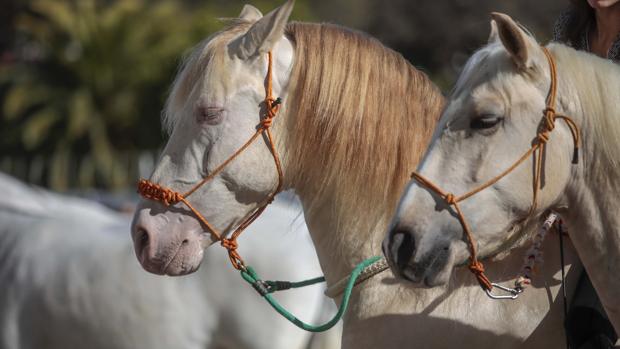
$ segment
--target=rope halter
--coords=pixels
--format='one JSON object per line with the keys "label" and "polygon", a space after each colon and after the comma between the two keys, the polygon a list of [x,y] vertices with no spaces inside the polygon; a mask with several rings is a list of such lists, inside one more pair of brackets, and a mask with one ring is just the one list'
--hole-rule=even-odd
{"label": "rope halter", "polygon": [[539,126],[536,137],[530,149],[507,169],[480,186],[460,196],[444,191],[428,179],[414,171],[410,176],[420,184],[443,198],[446,203],[454,208],[467,240],[467,244],[470,251],[469,263],[468,268],[475,276],[482,289],[492,298],[497,298],[490,293],[494,286],[516,294],[520,293],[523,289],[510,289],[491,282],[485,274],[484,265],[478,260],[477,251],[477,246],[471,230],[458,204],[468,198],[491,186],[511,172],[532,155],[534,156],[535,168],[533,180],[533,197],[528,216],[532,214],[536,209],[539,191],[541,187],[541,181],[546,144],[549,140],[550,133],[554,130],[556,119],[562,119],[570,130],[574,143],[573,164],[578,163],[578,150],[580,143],[579,130],[575,122],[568,116],[557,114],[554,108],[556,102],[557,86],[557,71],[554,58],[546,48],[541,47],[549,63],[551,82],[546,102],[546,107],[543,112],[543,118]]}
{"label": "rope halter", "polygon": [[[272,68],[273,62],[272,53],[268,52],[268,67],[265,85],[264,114],[255,132],[246,143],[239,148],[228,158],[187,192],[182,194],[171,189],[164,187],[145,179],[141,179],[138,184],[138,193],[146,199],[160,202],[167,207],[179,203],[183,203],[196,217],[202,223],[206,229],[228,252],[229,258],[234,268],[241,270],[246,270],[243,260],[237,251],[238,245],[236,239],[250,224],[256,220],[273,200],[276,194],[281,191],[283,182],[283,173],[280,160],[276,150],[271,128],[274,119],[278,112],[282,102],[280,98],[273,98],[272,83]],[[261,135],[265,135],[278,173],[278,183],[276,189],[265,198],[253,212],[242,221],[229,238],[224,237],[221,232],[214,228],[202,214],[189,202],[187,198],[206,183],[210,181],[255,141]]]}

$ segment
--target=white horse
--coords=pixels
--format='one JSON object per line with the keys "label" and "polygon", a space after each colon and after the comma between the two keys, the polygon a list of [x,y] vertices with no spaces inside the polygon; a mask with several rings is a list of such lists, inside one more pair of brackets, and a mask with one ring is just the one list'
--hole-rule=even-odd
{"label": "white horse", "polygon": [[[581,140],[575,140],[568,123],[558,117],[553,131],[549,133],[542,162],[542,174],[538,196],[533,198],[533,177],[537,172],[533,156],[526,157],[525,162],[490,187],[458,204],[473,232],[481,257],[492,256],[510,249],[514,240],[523,234],[522,225],[537,220],[547,210],[559,211],[567,224],[570,237],[616,330],[620,334],[620,226],[620,205],[617,199],[620,187],[620,68],[607,60],[554,43],[547,46],[550,59],[537,41],[506,15],[493,14],[499,32],[493,35],[490,43],[471,57],[453,92],[425,158],[418,167],[418,173],[446,191],[459,195],[480,186],[507,168],[534,145],[543,144],[544,136],[537,137],[539,132],[549,128],[542,117],[548,103],[560,115],[570,116],[581,131]],[[400,271],[406,278],[431,280],[434,285],[447,282],[454,266],[463,263],[469,255],[459,222],[437,194],[414,181],[407,188],[399,206],[388,242],[401,232],[415,249],[391,254],[393,260],[406,259]],[[553,60],[557,66],[557,102],[545,102],[551,93]],[[580,153],[574,150],[574,142],[580,143]],[[511,272],[506,264],[505,276]],[[534,200],[537,204],[531,213]]]}
{"label": "white horse", "polygon": [[[226,267],[227,256],[223,253],[209,254],[205,269],[189,278],[159,278],[144,272],[136,261],[127,232],[130,223],[128,218],[90,201],[68,197],[29,187],[0,173],[0,328],[0,349],[55,348],[185,348],[189,349],[216,348],[307,348],[310,336],[282,319],[248,289],[237,273],[232,272]],[[242,253],[270,277],[313,277],[320,274],[314,250],[304,231],[303,220],[294,221],[299,215],[299,205],[281,199],[247,234]],[[282,302],[309,319],[320,320],[322,309],[322,288],[315,287],[278,295]],[[338,329],[325,336],[312,339],[317,348],[338,347]],[[294,251],[289,248],[291,244],[296,246]]]}
{"label": "white horse", "polygon": [[[273,53],[273,90],[284,101],[272,124],[277,151],[281,155],[285,188],[294,189],[301,198],[304,214],[329,286],[349,274],[354,265],[371,256],[380,254],[383,235],[411,169],[415,167],[443,106],[443,96],[425,75],[415,69],[398,54],[366,35],[333,25],[286,22],[294,4],[290,1],[265,16],[248,4],[230,27],[206,40],[195,49],[177,77],[169,97],[164,122],[171,131],[171,137],[151,178],[152,182],[179,192],[187,191],[213,171],[255,133],[261,119],[268,63],[267,52]],[[396,280],[385,271],[355,288],[344,324],[343,346],[347,348],[382,348],[411,347],[414,343],[431,348],[483,347],[520,348],[525,344],[537,348],[556,347],[563,342],[562,305],[556,298],[559,289],[558,266],[548,262],[536,282],[538,286],[517,302],[490,301],[467,272],[459,273],[447,288],[416,289]],[[212,226],[226,234],[276,188],[278,177],[267,139],[259,138],[210,181],[186,198]],[[132,231],[136,251],[145,269],[159,274],[182,275],[197,269],[203,257],[203,249],[214,242],[196,217],[181,203],[166,207],[155,201],[143,201],[135,216]],[[504,275],[520,266],[520,256],[508,263],[489,267],[491,276]],[[544,246],[549,260],[559,260],[555,239],[549,239]],[[575,261],[569,249],[567,261]]]}

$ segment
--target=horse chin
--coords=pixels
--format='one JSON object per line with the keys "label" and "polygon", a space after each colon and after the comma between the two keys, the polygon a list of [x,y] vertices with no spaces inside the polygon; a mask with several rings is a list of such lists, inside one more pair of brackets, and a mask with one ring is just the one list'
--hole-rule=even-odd
{"label": "horse chin", "polygon": [[431,288],[444,285],[449,282],[454,265],[456,255],[453,246],[443,247],[425,255],[423,258],[415,258],[413,263],[410,263],[403,268],[401,274],[406,279],[414,283],[415,287]]}
{"label": "horse chin", "polygon": [[181,248],[164,268],[161,273],[170,276],[181,276],[190,274],[198,270],[202,262],[204,254],[203,249],[199,246],[192,248]]}
{"label": "horse chin", "polygon": [[154,257],[148,256],[144,250],[140,253],[136,251],[139,262],[144,269],[149,272],[157,275],[180,276],[190,274],[194,272],[199,268],[204,256],[204,250],[201,241],[184,241],[174,248],[166,248],[164,253],[159,253]]}

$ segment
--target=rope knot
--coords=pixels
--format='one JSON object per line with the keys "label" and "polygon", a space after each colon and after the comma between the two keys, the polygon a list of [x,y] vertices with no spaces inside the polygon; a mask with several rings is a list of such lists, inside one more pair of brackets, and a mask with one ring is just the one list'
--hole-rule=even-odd
{"label": "rope knot", "polygon": [[544,132],[540,132],[537,136],[537,139],[540,144],[544,144],[548,142],[549,140],[550,132],[548,131],[542,131]]}
{"label": "rope knot", "polygon": [[555,122],[557,118],[557,116],[556,112],[554,108],[550,106],[548,106],[543,111],[544,115],[542,129],[544,131],[550,132],[554,130],[555,126]]}
{"label": "rope knot", "polygon": [[243,260],[237,251],[238,245],[235,237],[230,239],[226,238],[222,238],[219,243],[227,250],[230,261],[234,268],[238,270],[245,270],[245,265]]}
{"label": "rope knot", "polygon": [[279,97],[275,99],[271,98],[265,98],[265,110],[266,108],[265,117],[260,121],[261,128],[266,129],[270,128],[272,125],[274,117],[276,116],[279,110],[282,101]]}
{"label": "rope knot", "polygon": [[446,203],[450,204],[448,205],[452,205],[456,204],[456,198],[453,193],[448,193],[447,195],[446,193],[444,200],[445,198]]}
{"label": "rope knot", "polygon": [[266,114],[266,119],[268,118],[272,118],[276,116],[282,102],[281,98],[277,97],[279,98],[274,99],[274,98],[265,98]]}
{"label": "rope knot", "polygon": [[261,127],[264,129],[270,128],[272,125],[273,121],[273,117],[270,117],[268,116],[261,120]]}
{"label": "rope knot", "polygon": [[174,205],[183,199],[182,195],[172,190],[153,183],[145,179],[141,179],[138,184],[138,193],[145,198],[161,202],[166,206]]}
{"label": "rope knot", "polygon": [[476,275],[483,274],[485,271],[483,264],[477,260],[473,261],[469,264],[469,270]]}
{"label": "rope knot", "polygon": [[220,244],[229,251],[233,251],[237,250],[238,246],[238,244],[236,240],[224,238],[222,238]]}
{"label": "rope knot", "polygon": [[493,286],[491,282],[485,274],[484,275],[485,270],[483,264],[475,259],[471,259],[468,267],[470,271],[474,274],[477,280],[482,288],[489,291],[492,290]]}
{"label": "rope knot", "polygon": [[555,109],[551,106],[546,106],[543,112],[546,115],[555,115],[556,113]]}

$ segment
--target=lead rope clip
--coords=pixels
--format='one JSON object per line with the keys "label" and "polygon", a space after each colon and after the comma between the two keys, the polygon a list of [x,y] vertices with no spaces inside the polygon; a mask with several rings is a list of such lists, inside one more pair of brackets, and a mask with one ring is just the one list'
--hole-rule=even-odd
{"label": "lead rope clip", "polygon": [[510,288],[496,283],[492,283],[493,288],[495,288],[499,289],[508,293],[507,295],[496,295],[492,293],[492,291],[484,289],[486,293],[489,298],[498,300],[505,299],[517,299],[519,295],[525,290],[521,287]]}

